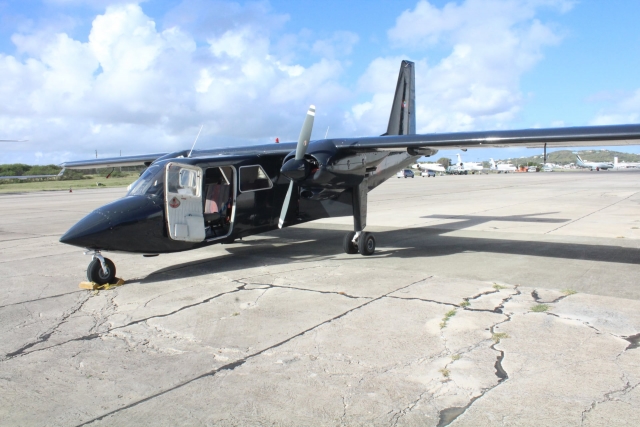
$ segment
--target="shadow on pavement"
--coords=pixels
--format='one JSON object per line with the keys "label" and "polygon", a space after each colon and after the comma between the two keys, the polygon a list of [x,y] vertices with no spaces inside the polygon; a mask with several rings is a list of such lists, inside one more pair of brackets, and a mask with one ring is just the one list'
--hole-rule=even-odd
{"label": "shadow on pavement", "polygon": [[[374,232],[377,243],[376,253],[368,258],[396,258],[405,259],[444,256],[468,252],[507,254],[577,260],[634,264],[640,264],[639,249],[605,245],[536,241],[537,235],[531,234],[532,240],[522,240],[450,236],[451,229],[440,228],[436,225],[422,227]],[[362,259],[360,255],[343,256],[342,242],[346,229],[287,228],[282,230],[265,233],[269,238],[236,243],[227,247],[228,254],[175,265],[153,272],[139,282],[144,283],[160,282],[177,278],[185,278],[265,266],[288,264],[299,264],[336,259],[357,261]],[[490,221],[507,221],[559,223],[570,221],[565,219],[541,218],[537,215],[498,216],[460,216],[432,215],[424,218],[441,218],[463,220],[455,224],[455,229],[462,229]]]}

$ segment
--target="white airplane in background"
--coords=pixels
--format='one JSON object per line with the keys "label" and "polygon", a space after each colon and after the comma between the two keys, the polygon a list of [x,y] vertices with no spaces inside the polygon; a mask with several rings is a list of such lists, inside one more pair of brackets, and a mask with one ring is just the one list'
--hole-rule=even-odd
{"label": "white airplane in background", "polygon": [[444,166],[438,163],[417,163],[414,167],[414,168],[419,169],[423,171],[429,171],[440,172],[444,173],[446,171],[445,170]]}
{"label": "white airplane in background", "polygon": [[495,159],[490,158],[491,170],[497,171],[499,173],[503,173],[514,172],[518,169],[513,165],[509,164],[496,164],[494,160]]}
{"label": "white airplane in background", "polygon": [[614,157],[614,169],[638,168],[640,168],[640,163],[636,162],[618,162],[618,157]]}
{"label": "white airplane in background", "polygon": [[613,169],[615,164],[608,162],[593,162],[583,161],[579,155],[576,155],[577,159],[576,163],[578,167],[591,169],[589,170],[593,171],[594,170],[599,171],[600,169],[604,170]]}
{"label": "white airplane in background", "polygon": [[482,163],[470,162],[463,162],[460,154],[457,154],[458,162],[456,165],[457,166],[461,169],[465,171],[469,171],[473,173],[476,172],[482,172],[484,169]]}

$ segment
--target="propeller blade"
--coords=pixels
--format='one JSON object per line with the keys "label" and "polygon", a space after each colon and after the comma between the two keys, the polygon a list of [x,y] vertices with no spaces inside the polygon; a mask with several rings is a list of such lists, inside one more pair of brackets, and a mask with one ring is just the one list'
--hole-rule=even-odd
{"label": "propeller blade", "polygon": [[284,201],[281,213],[278,224],[278,228],[282,228],[287,212],[288,207],[289,205],[292,192],[294,183],[295,182],[291,181]]}
{"label": "propeller blade", "polygon": [[296,149],[295,160],[302,160],[304,156],[311,137],[315,114],[315,106],[311,105],[308,111],[300,133],[298,143]]}

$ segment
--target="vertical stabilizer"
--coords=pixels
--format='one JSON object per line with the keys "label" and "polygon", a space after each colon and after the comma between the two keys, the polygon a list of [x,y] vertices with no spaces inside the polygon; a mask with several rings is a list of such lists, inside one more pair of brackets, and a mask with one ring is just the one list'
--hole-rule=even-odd
{"label": "vertical stabilizer", "polygon": [[459,154],[455,154],[457,155],[458,163],[457,162],[458,166],[461,166],[463,162],[462,163],[461,155]]}
{"label": "vertical stabilizer", "polygon": [[393,103],[386,135],[407,135],[416,133],[415,114],[415,82],[414,63],[403,59],[401,65]]}
{"label": "vertical stabilizer", "polygon": [[617,167],[618,165],[618,157],[614,157],[614,166]]}

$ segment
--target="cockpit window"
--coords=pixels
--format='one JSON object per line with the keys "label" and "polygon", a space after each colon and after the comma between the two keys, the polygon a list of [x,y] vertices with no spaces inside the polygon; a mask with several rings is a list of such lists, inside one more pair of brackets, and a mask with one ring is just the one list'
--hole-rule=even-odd
{"label": "cockpit window", "polygon": [[138,180],[137,180],[131,185],[127,196],[132,196],[136,195],[145,196],[160,196],[163,194],[164,186],[164,168],[158,165],[154,165],[145,170]]}

